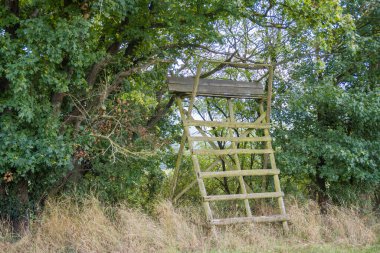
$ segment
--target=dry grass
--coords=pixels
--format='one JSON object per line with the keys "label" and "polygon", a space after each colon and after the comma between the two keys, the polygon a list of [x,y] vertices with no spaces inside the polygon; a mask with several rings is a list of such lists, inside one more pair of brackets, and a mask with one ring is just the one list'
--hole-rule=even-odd
{"label": "dry grass", "polygon": [[294,201],[287,207],[291,220],[291,232],[288,236],[284,236],[279,225],[257,225],[249,224],[220,228],[217,232],[217,237],[207,229],[202,220],[203,212],[194,207],[181,210],[175,209],[168,201],[157,204],[155,215],[149,216],[137,210],[131,209],[124,205],[107,209],[100,204],[95,198],[90,198],[79,204],[67,198],[49,202],[41,219],[32,223],[30,233],[17,242],[10,243],[10,232],[6,225],[0,227],[0,251],[5,252],[89,252],[216,252],[344,252],[351,248],[358,249],[376,243],[375,224],[373,217],[363,217],[354,209],[347,209],[330,206],[328,215],[321,217],[314,202],[301,205]]}

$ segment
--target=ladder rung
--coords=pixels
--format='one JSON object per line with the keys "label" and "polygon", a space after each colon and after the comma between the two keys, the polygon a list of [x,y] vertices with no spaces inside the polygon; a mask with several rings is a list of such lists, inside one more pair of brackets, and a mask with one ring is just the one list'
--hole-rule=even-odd
{"label": "ladder rung", "polygon": [[211,225],[226,225],[239,223],[252,222],[272,222],[285,221],[289,220],[288,216],[286,215],[274,215],[270,216],[263,216],[243,217],[226,218],[222,219],[214,219],[210,221]]}
{"label": "ladder rung", "polygon": [[227,122],[213,121],[193,120],[186,120],[183,122],[184,126],[200,126],[215,127],[219,127],[238,128],[246,128],[261,129],[265,129],[270,128],[270,124],[257,123],[237,122]]}
{"label": "ladder rung", "polygon": [[239,154],[269,154],[275,152],[271,149],[224,149],[220,150],[208,149],[193,149],[192,152],[193,154],[198,155],[220,155]]}
{"label": "ladder rung", "polygon": [[276,169],[256,169],[254,170],[237,170],[227,171],[207,172],[200,172],[199,175],[202,178],[207,178],[222,177],[226,177],[245,176],[261,176],[272,175],[276,175],[280,174],[280,170]]}
{"label": "ladder rung", "polygon": [[283,197],[285,193],[281,192],[266,192],[264,193],[258,193],[244,194],[240,194],[220,195],[212,195],[206,196],[204,197],[204,201],[213,201],[232,200],[238,200],[253,199],[270,198]]}
{"label": "ladder rung", "polygon": [[271,141],[271,137],[229,137],[211,137],[195,136],[193,137],[189,137],[189,140],[192,141],[222,141],[241,142],[258,142]]}

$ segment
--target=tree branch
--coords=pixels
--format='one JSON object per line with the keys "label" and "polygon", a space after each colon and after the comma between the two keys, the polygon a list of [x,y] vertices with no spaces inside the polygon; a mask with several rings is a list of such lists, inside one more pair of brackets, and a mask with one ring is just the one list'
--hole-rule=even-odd
{"label": "tree branch", "polygon": [[97,63],[94,64],[91,69],[88,75],[87,76],[87,82],[90,87],[94,85],[98,75],[101,70],[110,62],[111,58],[110,54]]}
{"label": "tree branch", "polygon": [[[227,65],[224,63],[220,63],[219,65],[212,70],[201,75],[200,78],[205,78],[211,75],[224,68]],[[231,54],[231,56],[226,59],[225,62],[231,62],[231,61],[235,55],[238,51],[235,51],[235,52]]]}
{"label": "tree branch", "polygon": [[175,100],[175,96],[173,95],[172,95],[167,104],[163,107],[159,107],[156,109],[156,113],[147,121],[146,127],[148,128],[152,128],[169,110],[173,104]]}

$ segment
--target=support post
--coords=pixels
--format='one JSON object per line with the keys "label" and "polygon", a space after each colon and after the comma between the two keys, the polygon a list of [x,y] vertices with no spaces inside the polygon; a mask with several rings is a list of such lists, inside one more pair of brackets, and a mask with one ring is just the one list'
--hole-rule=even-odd
{"label": "support post", "polygon": [[186,138],[185,132],[183,132],[180,145],[176,162],[171,185],[171,192],[170,199],[174,200],[173,199],[175,192],[178,178],[179,174],[179,171],[181,164],[184,150]]}

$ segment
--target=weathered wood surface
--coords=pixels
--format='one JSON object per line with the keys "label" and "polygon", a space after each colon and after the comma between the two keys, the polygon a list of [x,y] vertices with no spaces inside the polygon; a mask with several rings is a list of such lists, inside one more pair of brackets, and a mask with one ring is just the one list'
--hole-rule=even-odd
{"label": "weathered wood surface", "polygon": [[257,169],[255,170],[243,170],[223,171],[203,172],[199,172],[199,177],[204,178],[212,178],[227,177],[246,176],[256,176],[273,175],[277,175],[281,172],[277,169]]}
{"label": "weathered wood surface", "polygon": [[272,222],[285,221],[289,220],[288,216],[286,215],[274,215],[270,216],[264,216],[244,217],[239,217],[220,219],[213,219],[211,222],[212,225],[225,225],[241,223],[250,222]]}
{"label": "weathered wood surface", "polygon": [[204,201],[215,201],[234,200],[238,200],[255,199],[270,198],[274,198],[283,197],[285,193],[281,192],[264,192],[262,193],[257,193],[243,194],[239,194],[219,195],[209,195],[205,197],[204,196]]}
{"label": "weathered wood surface", "polygon": [[[223,97],[248,98],[260,98],[264,96],[264,92],[263,87],[260,83],[256,82],[247,82],[227,80],[199,79],[199,85],[197,95],[200,96]],[[189,95],[193,92],[194,78],[173,77],[169,77],[167,81],[168,82],[169,90],[172,93],[184,95]]]}
{"label": "weathered wood surface", "polygon": [[269,124],[257,123],[235,122],[231,122],[215,121],[192,120],[184,120],[183,122],[184,126],[193,126],[214,127],[235,128],[241,128],[262,129],[269,129],[270,125]]}
{"label": "weathered wood surface", "polygon": [[220,156],[221,155],[240,154],[270,154],[274,152],[272,149],[222,149],[218,150],[210,149],[192,149],[192,154],[199,155],[216,155]]}
{"label": "weathered wood surface", "polygon": [[[280,172],[276,166],[269,131],[270,123],[269,125],[268,114],[264,110],[264,99],[260,102],[260,117],[253,122],[236,122],[234,112],[232,97],[241,98],[264,98],[264,93],[263,89],[258,83],[239,82],[219,80],[185,78],[171,78],[168,80],[170,92],[179,94],[176,100],[178,104],[185,132],[186,137],[188,141],[196,179],[175,198],[176,200],[193,186],[197,181],[198,184],[207,218],[211,225],[224,225],[247,222],[274,222],[279,221],[283,223],[284,230],[287,232],[289,228],[287,223],[288,217],[286,214],[283,200],[284,194],[281,190],[278,176]],[[229,105],[229,118],[225,121],[209,121],[195,120],[191,115],[194,100],[196,96],[211,96],[226,97]],[[210,202],[219,201],[230,201],[233,200],[241,200],[245,203],[246,217],[238,217],[218,219],[213,219],[213,213],[211,209]],[[208,195],[206,189],[204,180],[208,178],[226,178],[229,177],[237,177],[240,185],[240,194]],[[265,199],[267,198],[277,198],[281,215],[259,216],[252,216],[252,212],[249,199]],[[254,192],[245,181],[245,176],[273,176],[274,181],[275,191],[271,192]],[[242,169],[238,154],[262,154],[266,157],[267,163],[271,163],[271,169],[267,169],[268,166],[264,164],[262,169]],[[216,156],[217,160],[212,163],[206,171],[202,171],[198,157],[203,155]],[[260,149],[239,149],[235,144],[240,142],[264,142],[266,145]],[[209,136],[206,129],[211,127],[227,128],[227,136]],[[225,162],[231,170],[221,171],[211,171],[221,162]],[[223,141],[230,142],[230,149],[219,149],[214,141]],[[191,95],[190,103],[186,112],[182,104],[184,95]],[[255,136],[249,137],[250,132],[255,129],[264,129],[264,136]],[[197,149],[198,145],[194,142],[205,142],[209,144],[212,149]],[[234,136],[233,128],[248,128],[239,136]],[[202,136],[193,136],[189,129],[191,127],[195,127]],[[193,94],[193,86],[199,87],[199,93]],[[199,66],[197,72],[199,78],[200,70]],[[227,156],[233,160],[225,159]],[[266,101],[271,101],[268,97]]]}
{"label": "weathered wood surface", "polygon": [[271,137],[243,137],[245,136],[239,137],[223,137],[205,136],[207,137],[201,136],[191,136],[193,137],[188,137],[191,141],[206,142],[212,141],[235,142],[240,142],[238,143],[245,142],[262,142],[271,141]]}

